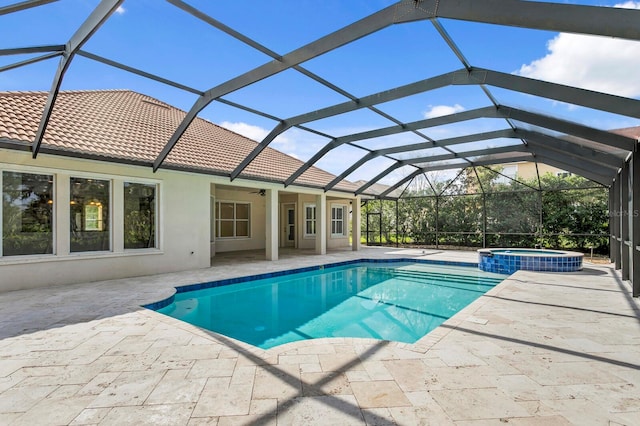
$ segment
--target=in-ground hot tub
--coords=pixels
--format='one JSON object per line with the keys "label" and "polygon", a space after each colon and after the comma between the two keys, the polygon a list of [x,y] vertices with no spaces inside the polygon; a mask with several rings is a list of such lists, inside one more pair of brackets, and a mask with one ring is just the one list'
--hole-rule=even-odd
{"label": "in-ground hot tub", "polygon": [[494,248],[492,249],[482,249],[478,250],[479,258],[479,269],[486,272],[491,272],[505,274],[511,274],[518,270],[557,272],[570,272],[577,271],[582,269],[583,253],[555,250],[526,249],[508,248]]}

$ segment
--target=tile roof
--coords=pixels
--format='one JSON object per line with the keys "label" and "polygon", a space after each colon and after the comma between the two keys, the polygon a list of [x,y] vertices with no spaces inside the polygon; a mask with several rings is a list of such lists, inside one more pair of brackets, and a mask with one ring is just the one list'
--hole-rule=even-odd
{"label": "tile roof", "polygon": [[635,126],[637,127],[631,127],[612,130],[610,131],[614,133],[615,133],[631,138],[638,140],[640,140],[640,126]]}
{"label": "tile roof", "polygon": [[[128,90],[96,90],[92,91],[61,91],[58,96],[42,142],[43,151],[65,154],[78,154],[110,160],[151,164],[185,116],[185,112],[151,97]],[[214,124],[202,118],[196,118],[181,138],[165,161],[164,166],[223,175],[228,175],[256,146],[257,142]],[[0,139],[21,145],[30,145],[35,137],[48,92],[0,92]],[[240,177],[269,181],[282,182],[301,166],[303,162],[276,150],[267,147],[243,172]],[[294,182],[298,184],[322,188],[336,177],[332,174],[312,166]],[[347,181],[343,181],[334,189],[352,192],[358,187]]]}

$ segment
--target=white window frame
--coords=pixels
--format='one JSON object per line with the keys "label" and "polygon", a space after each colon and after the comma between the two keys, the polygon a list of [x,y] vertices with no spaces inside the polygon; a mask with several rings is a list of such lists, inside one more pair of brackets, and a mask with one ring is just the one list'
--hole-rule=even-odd
{"label": "white window frame", "polygon": [[9,259],[13,261],[23,259],[29,259],[37,257],[53,257],[57,255],[56,251],[57,243],[57,214],[56,203],[58,202],[57,191],[57,172],[53,169],[43,168],[28,166],[17,167],[11,164],[0,164],[0,195],[2,195],[3,189],[3,172],[47,175],[51,175],[53,180],[52,193],[52,202],[53,206],[51,219],[52,221],[52,253],[46,254],[34,254],[10,256],[4,256],[2,239],[4,234],[3,223],[3,208],[0,199],[0,259],[6,260]]}
{"label": "white window frame", "polygon": [[[330,228],[332,238],[345,238],[348,234],[347,206],[344,204],[332,204],[330,211],[331,217],[330,222],[331,230]],[[340,218],[334,217],[334,211],[342,211],[342,217]],[[342,227],[342,232],[334,232],[334,230],[337,226],[338,223],[340,223]]]}
{"label": "white window frame", "polygon": [[[124,249],[124,253],[138,253],[146,251],[162,251],[163,247],[163,241],[164,233],[161,231],[164,224],[162,214],[164,207],[164,188],[163,181],[159,180],[129,176],[113,176],[114,182],[120,184],[123,192],[125,183],[133,183],[151,185],[155,185],[156,190],[155,199],[156,207],[155,216],[155,248],[137,249]],[[124,213],[124,193],[122,193],[122,197],[120,209]],[[122,224],[124,228],[124,217]],[[121,242],[124,248],[124,241]]]}
{"label": "white window frame", "polygon": [[[316,222],[317,218],[317,207],[315,203],[304,203],[303,208],[304,206],[304,238],[314,238],[317,233],[317,226]],[[313,218],[308,217],[307,212],[308,207],[313,209]],[[314,233],[307,233],[308,225],[310,222]]]}
{"label": "white window frame", "polygon": [[[215,220],[216,224],[216,239],[225,240],[229,240],[250,239],[252,230],[252,202],[233,200],[220,200],[216,202],[216,216]],[[233,219],[221,219],[219,216],[221,211],[220,204],[234,204],[234,215]],[[233,236],[225,237],[221,236],[221,232],[220,225],[223,220],[233,222]],[[239,221],[247,221],[248,236],[236,236],[236,223]],[[236,204],[248,205],[248,219],[237,219],[237,213]]]}
{"label": "white window frame", "polygon": [[[155,199],[154,201],[155,205],[154,224],[155,236],[154,234],[155,243],[154,247],[144,248],[124,248],[124,239],[122,243],[124,251],[127,252],[155,251],[160,250],[161,246],[160,238],[161,238],[160,228],[161,224],[160,220],[161,204],[162,199],[161,194],[161,190],[162,186],[159,181],[125,177],[118,183],[122,185],[123,196],[122,197],[122,204],[121,208],[124,215],[124,187],[125,183],[151,185],[155,186]],[[122,219],[123,230],[124,232],[124,216]]]}
{"label": "white window frame", "polygon": [[[84,172],[68,171],[69,179],[69,187],[70,185],[70,181],[75,178],[84,179],[88,179],[103,180],[108,182],[109,206],[108,212],[109,224],[109,247],[107,250],[85,251],[71,251],[71,240],[69,239],[68,251],[71,256],[97,255],[115,252],[114,245],[115,232],[114,225],[115,200],[114,193],[114,181],[118,177],[101,174],[92,174]],[[70,198],[66,201],[70,202]],[[82,225],[84,228],[84,223]]]}
{"label": "white window frame", "polygon": [[[57,167],[42,167],[4,163],[0,162],[0,188],[2,188],[2,171],[52,175],[54,180],[53,189],[53,199],[54,207],[52,216],[53,226],[53,254],[38,254],[3,257],[1,240],[2,236],[2,208],[0,208],[0,264],[17,264],[25,262],[31,262],[35,259],[65,259],[78,257],[89,258],[96,258],[127,254],[162,253],[163,241],[163,196],[164,186],[162,180],[141,177],[129,175],[118,175],[99,172],[95,173],[72,169]],[[71,252],[68,239],[66,249],[58,252],[60,224],[62,220],[68,222],[69,218],[59,218],[57,204],[70,202],[68,191],[66,197],[61,198],[58,189],[60,176],[66,177],[68,182],[72,177],[105,180],[110,181],[110,202],[109,215],[111,223],[110,236],[110,249],[106,251]],[[124,182],[149,184],[156,185],[156,247],[144,249],[127,249],[123,251],[122,243],[116,248],[116,232],[121,232],[114,228],[115,224],[115,208],[122,209],[124,200],[115,196],[115,185],[124,185]]]}

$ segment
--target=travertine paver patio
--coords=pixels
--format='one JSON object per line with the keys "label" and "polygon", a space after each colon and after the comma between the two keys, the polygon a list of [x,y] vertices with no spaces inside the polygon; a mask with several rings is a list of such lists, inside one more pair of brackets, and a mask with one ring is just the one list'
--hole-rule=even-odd
{"label": "travertine paver patio", "polygon": [[475,260],[474,252],[400,251],[368,248],[357,253],[336,251],[325,256],[288,257],[278,262],[265,262],[250,256],[235,261],[222,259],[217,267],[192,272],[0,294],[0,424],[32,425],[45,424],[104,424],[235,425],[239,424],[322,425],[511,424],[640,425],[640,307],[629,295],[629,288],[609,266],[587,265],[583,272],[563,274],[518,272],[414,345],[358,339],[326,339],[292,343],[266,352],[138,307],[168,296],[175,285],[354,258],[400,256],[439,259]]}

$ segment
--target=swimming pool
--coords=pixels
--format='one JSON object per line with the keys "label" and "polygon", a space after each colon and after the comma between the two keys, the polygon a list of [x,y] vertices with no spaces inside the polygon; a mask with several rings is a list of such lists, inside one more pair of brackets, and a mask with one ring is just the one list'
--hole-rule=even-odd
{"label": "swimming pool", "polygon": [[360,261],[356,263],[324,267],[320,269],[240,282],[236,279],[197,285],[210,287],[193,290],[193,286],[178,288],[178,293],[162,307],[155,306],[158,312],[264,349],[295,341],[325,337],[362,337],[411,343],[415,342],[504,279],[505,275],[479,271],[476,265],[463,266],[410,261],[378,262]]}

